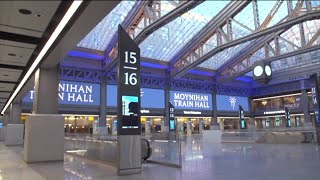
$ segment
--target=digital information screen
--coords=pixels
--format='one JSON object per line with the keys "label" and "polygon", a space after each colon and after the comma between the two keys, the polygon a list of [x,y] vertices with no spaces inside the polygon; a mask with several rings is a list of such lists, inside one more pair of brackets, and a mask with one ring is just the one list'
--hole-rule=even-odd
{"label": "digital information screen", "polygon": [[287,127],[291,127],[291,122],[289,109],[286,107],[285,110],[285,115],[287,123],[286,124]]}
{"label": "digital information screen", "polygon": [[176,129],[176,125],[174,111],[174,107],[170,101],[169,104],[169,118],[170,116],[169,121],[169,131],[175,131]]}
{"label": "digital information screen", "polygon": [[309,76],[311,77],[309,78],[314,79],[315,83],[314,87],[311,88],[311,92],[313,105],[315,120],[315,124],[317,125],[320,125],[320,120],[319,111],[320,107],[319,105],[318,84],[318,79],[317,74],[313,74]]}
{"label": "digital information screen", "polygon": [[141,135],[140,109],[141,105],[140,88],[141,84],[140,75],[140,50],[138,46],[131,38],[122,27],[123,26],[119,25],[118,32],[118,40],[119,44],[118,53],[119,58],[118,63],[118,87],[117,100],[118,114],[117,112],[118,120],[118,135]]}
{"label": "digital information screen", "polygon": [[246,122],[244,118],[244,111],[241,105],[239,105],[239,111],[240,125],[241,130],[242,129],[246,129],[247,128],[246,125],[247,127]]}

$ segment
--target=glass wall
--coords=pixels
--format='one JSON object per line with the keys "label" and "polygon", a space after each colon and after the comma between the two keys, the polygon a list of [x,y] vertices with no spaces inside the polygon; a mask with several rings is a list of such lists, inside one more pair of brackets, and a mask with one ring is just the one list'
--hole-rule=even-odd
{"label": "glass wall", "polygon": [[[220,126],[220,129],[223,130],[235,130],[240,129],[240,122],[239,117],[218,117],[218,122]],[[247,128],[249,124],[249,118],[245,118],[247,124]]]}
{"label": "glass wall", "polygon": [[191,126],[191,133],[194,134],[200,134],[203,130],[207,130],[210,129],[210,125],[212,118],[208,117],[178,117],[176,118],[177,124],[177,130],[178,134],[187,134],[187,128],[188,124],[186,123],[190,122]]}
{"label": "glass wall", "polygon": [[[287,127],[286,124],[285,116],[281,116],[283,115],[279,116],[265,117],[256,117],[255,120],[255,124],[256,128],[260,129],[277,128],[285,128]],[[304,116],[299,114],[300,115],[291,115],[290,117],[290,121],[291,127],[304,127],[305,125],[305,121]]]}
{"label": "glass wall", "polygon": [[302,104],[301,95],[295,95],[293,96],[281,97],[266,99],[261,99],[253,100],[253,111],[256,112],[275,111],[280,110],[284,110],[287,106],[287,108],[292,110],[295,109],[302,109]]}
{"label": "glass wall", "polygon": [[70,116],[65,116],[65,123],[64,127],[65,129],[65,133],[93,133],[93,129],[94,119],[96,117],[90,116],[78,116],[68,115]]}

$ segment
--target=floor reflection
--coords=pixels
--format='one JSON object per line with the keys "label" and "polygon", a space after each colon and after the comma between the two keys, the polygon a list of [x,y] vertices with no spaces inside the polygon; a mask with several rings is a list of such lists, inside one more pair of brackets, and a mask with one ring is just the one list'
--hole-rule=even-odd
{"label": "floor reflection", "polygon": [[[79,179],[105,179],[124,180],[129,179],[140,180],[156,180],[173,179],[185,180],[194,179],[198,180],[219,179],[235,179],[258,180],[277,179],[281,180],[285,179],[296,180],[300,179],[309,180],[319,179],[317,171],[320,167],[320,155],[318,146],[310,144],[289,145],[273,144],[213,144],[203,143],[201,135],[186,139],[182,144],[182,168],[180,169],[150,164],[144,164],[142,174],[126,176],[117,176],[115,167],[90,160],[69,155],[65,155],[65,161],[49,163],[25,164],[22,159],[22,147],[7,147],[0,142],[0,180],[4,180],[11,179],[15,180],[20,179],[30,179],[34,180],[47,179],[51,180],[64,179],[68,180]],[[153,153],[169,152],[172,154],[178,154],[174,151],[177,149],[169,146],[162,146]]]}

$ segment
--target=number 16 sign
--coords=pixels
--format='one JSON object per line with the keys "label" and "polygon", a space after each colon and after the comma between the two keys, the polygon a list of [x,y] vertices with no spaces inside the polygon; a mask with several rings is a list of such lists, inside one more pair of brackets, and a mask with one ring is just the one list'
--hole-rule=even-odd
{"label": "number 16 sign", "polygon": [[119,58],[118,65],[118,112],[118,135],[141,135],[140,109],[141,104],[140,97],[140,88],[141,84],[140,79],[140,50],[138,46],[125,31],[122,26],[119,25],[118,32],[118,54]]}

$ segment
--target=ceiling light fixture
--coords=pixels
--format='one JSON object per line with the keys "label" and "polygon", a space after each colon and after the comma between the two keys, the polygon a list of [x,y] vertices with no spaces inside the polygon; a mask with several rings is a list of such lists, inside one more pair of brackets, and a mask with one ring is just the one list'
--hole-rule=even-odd
{"label": "ceiling light fixture", "polygon": [[17,55],[13,53],[9,53],[8,56],[12,56],[15,57]]}
{"label": "ceiling light fixture", "polygon": [[31,11],[27,9],[19,9],[19,12],[24,15],[28,15],[32,14],[32,11]]}
{"label": "ceiling light fixture", "polygon": [[40,52],[30,68],[29,69],[12,95],[6,104],[1,113],[2,115],[6,111],[9,106],[14,99],[22,88],[29,78],[49,49],[55,41],[62,31],[72,17],[79,7],[83,1],[81,0],[75,0],[70,7],[56,28],[48,40],[43,48]]}

